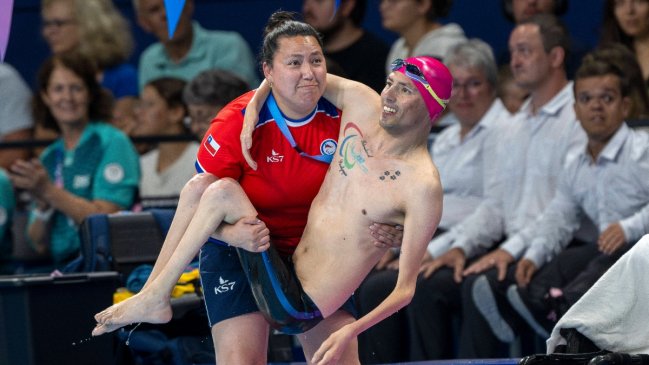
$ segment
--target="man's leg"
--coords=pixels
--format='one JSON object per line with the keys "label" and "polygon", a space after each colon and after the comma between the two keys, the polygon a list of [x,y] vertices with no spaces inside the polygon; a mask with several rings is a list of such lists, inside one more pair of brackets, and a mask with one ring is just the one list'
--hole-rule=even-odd
{"label": "man's leg", "polygon": [[515,313],[506,299],[506,292],[508,287],[515,282],[514,277],[515,267],[511,266],[508,271],[506,278],[502,281],[497,281],[497,269],[491,269],[483,273],[469,276],[464,278],[462,290],[462,322],[460,335],[459,358],[487,358],[506,357],[509,345],[515,338],[521,324],[521,320]]}
{"label": "man's leg", "polygon": [[[401,310],[378,323],[359,335],[359,340],[360,357],[363,364],[370,364],[387,363],[407,361],[408,340],[406,334],[407,321],[405,311]],[[392,292],[396,285],[398,270],[387,270],[372,271],[362,283],[355,296],[359,310],[359,316],[365,315],[376,307]]]}
{"label": "man's leg", "polygon": [[207,188],[218,179],[216,176],[206,173],[196,175],[186,183],[181,192],[175,214],[151,273],[144,286],[145,289],[158,275],[165,266],[176,249],[191,220],[195,213],[202,195]]}
{"label": "man's leg", "polygon": [[267,363],[267,350],[269,326],[260,312],[256,312],[238,316],[219,322],[213,326],[211,330],[216,356],[216,364],[222,364],[245,365],[263,365]]}
{"label": "man's leg", "polygon": [[453,323],[454,318],[458,318],[461,310],[461,297],[460,292],[461,284],[456,283],[453,279],[453,270],[449,268],[442,268],[426,279],[420,277],[412,302],[405,309],[409,323],[410,361],[417,361],[454,358],[454,335]]}
{"label": "man's leg", "polygon": [[[312,329],[299,335],[298,338],[303,348],[305,357],[309,363],[315,353],[323,342],[333,333],[344,326],[355,321],[355,318],[348,312],[343,310],[339,310],[330,316],[324,319]],[[347,365],[360,364],[358,356],[358,342],[356,338],[350,341],[346,350],[340,358],[339,363]]]}
{"label": "man's leg", "polygon": [[208,238],[222,222],[233,223],[244,217],[253,217],[258,214],[237,182],[228,178],[222,178],[209,185],[201,197],[195,213],[172,255],[153,281],[145,288],[136,295],[94,316],[99,325],[93,330],[93,335],[99,335],[103,333],[112,331],[127,324],[139,322],[158,323],[164,323],[170,320],[172,314],[169,303],[170,292],[185,268]]}

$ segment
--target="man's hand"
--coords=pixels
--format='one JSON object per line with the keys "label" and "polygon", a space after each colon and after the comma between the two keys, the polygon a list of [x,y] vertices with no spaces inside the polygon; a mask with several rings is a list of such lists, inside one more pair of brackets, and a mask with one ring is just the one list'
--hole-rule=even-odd
{"label": "man's hand", "polygon": [[391,263],[396,261],[397,263],[397,269],[398,267],[398,258],[396,252],[393,251],[395,250],[388,250],[379,261],[375,266],[376,271],[377,270],[382,270],[388,268],[392,269],[393,267]]}
{"label": "man's hand", "polygon": [[252,108],[246,108],[242,129],[240,136],[241,145],[243,156],[248,164],[253,170],[257,170],[257,164],[252,157],[250,153],[250,149],[252,146],[252,135],[256,124],[258,120],[258,115],[257,111]]}
{"label": "man's hand", "polygon": [[531,279],[538,269],[532,261],[528,259],[521,259],[518,263],[516,268],[515,275],[515,279],[518,285],[523,288],[527,286],[531,280]]}
{"label": "man's hand", "polygon": [[508,265],[514,262],[514,257],[506,251],[502,249],[496,249],[478,260],[468,267],[463,273],[464,276],[481,273],[491,268],[496,267],[498,280],[501,281],[505,279]]}
{"label": "man's hand", "polygon": [[314,365],[325,365],[330,364],[334,365],[338,364],[341,357],[344,351],[347,347],[349,343],[355,336],[355,335],[349,325],[347,325],[333,333],[324,341],[314,355],[311,361]]}
{"label": "man's hand", "polygon": [[454,270],[454,274],[453,276],[456,283],[460,283],[462,280],[462,272],[466,262],[466,258],[463,250],[459,248],[453,248],[437,258],[422,262],[420,272],[423,273],[424,278],[430,277],[434,272],[443,267],[448,267]]}
{"label": "man's hand", "polygon": [[270,243],[269,230],[264,223],[256,217],[245,217],[238,220],[234,225],[222,225],[222,227],[218,233],[218,239],[223,240],[232,246],[242,248],[251,252],[262,252],[266,250],[270,247]]}
{"label": "man's hand", "polygon": [[623,246],[626,242],[626,238],[623,230],[618,221],[609,225],[601,234],[598,239],[598,245],[599,251],[607,255],[611,255],[612,254]]}
{"label": "man's hand", "polygon": [[403,237],[403,226],[399,225],[394,226],[386,224],[378,223],[374,223],[370,225],[370,235],[374,238],[373,243],[376,247],[381,248],[400,248],[402,243]]}

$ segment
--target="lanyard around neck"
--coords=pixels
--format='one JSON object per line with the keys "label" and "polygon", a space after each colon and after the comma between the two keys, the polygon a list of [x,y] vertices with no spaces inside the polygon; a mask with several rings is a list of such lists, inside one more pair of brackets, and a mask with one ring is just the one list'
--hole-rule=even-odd
{"label": "lanyard around neck", "polygon": [[270,94],[267,100],[267,105],[274,120],[275,120],[276,124],[289,143],[301,156],[306,157],[322,162],[329,164],[333,159],[333,155],[311,155],[304,152],[300,148],[296,143],[286,123],[285,119],[282,115],[276,103],[274,96]]}

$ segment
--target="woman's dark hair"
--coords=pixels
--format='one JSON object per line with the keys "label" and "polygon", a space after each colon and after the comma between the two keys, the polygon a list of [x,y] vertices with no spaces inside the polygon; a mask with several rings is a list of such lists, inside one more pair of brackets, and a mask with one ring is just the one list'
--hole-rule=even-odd
{"label": "woman's dark hair", "polygon": [[239,96],[250,90],[248,84],[238,76],[228,71],[219,69],[210,69],[200,73],[187,84],[183,92],[183,99],[186,104],[206,104],[214,106],[224,106]]}
{"label": "woman's dark hair", "polygon": [[632,37],[628,36],[621,28],[615,16],[615,0],[605,0],[600,38],[600,45],[606,45],[616,43],[621,43],[628,47],[629,49],[634,50]]}
{"label": "woman's dark hair", "polygon": [[89,97],[88,104],[88,115],[91,122],[103,122],[109,120],[113,104],[113,99],[110,92],[101,87],[96,77],[97,73],[97,69],[93,62],[88,58],[76,52],[72,52],[52,56],[43,63],[38,71],[37,82],[38,91],[34,95],[33,103],[32,105],[35,122],[48,129],[60,132],[60,129],[54,117],[42,98],[41,93],[46,93],[50,80],[52,74],[55,68],[60,67],[64,68],[72,72],[81,79],[88,92]]}
{"label": "woman's dark hair", "polygon": [[[501,0],[501,4],[503,13],[507,20],[515,24],[515,21],[513,13],[513,9],[512,0]],[[553,15],[560,16],[566,13],[568,9],[568,0],[554,0]]]}
{"label": "woman's dark hair", "polygon": [[[426,14],[426,18],[430,21],[436,21],[440,18],[446,17],[449,13],[453,4],[453,0],[430,0],[431,4],[430,8]],[[417,0],[421,2],[423,0]]]}
{"label": "woman's dark hair", "polygon": [[318,32],[311,26],[303,22],[295,20],[297,14],[293,12],[281,11],[277,11],[271,15],[264,29],[264,38],[260,58],[262,64],[272,65],[272,61],[278,46],[279,39],[283,37],[308,36],[314,37],[318,42],[321,48],[323,48],[323,42]]}

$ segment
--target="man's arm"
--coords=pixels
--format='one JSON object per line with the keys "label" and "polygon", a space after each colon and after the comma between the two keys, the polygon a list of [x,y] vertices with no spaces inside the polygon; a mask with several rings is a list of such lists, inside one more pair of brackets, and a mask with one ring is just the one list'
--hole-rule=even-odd
{"label": "man's arm", "polygon": [[344,349],[349,340],[391,315],[408,304],[414,294],[421,261],[426,252],[427,244],[436,229],[441,217],[442,197],[442,189],[438,179],[423,188],[414,188],[409,190],[405,206],[404,237],[401,254],[399,260],[399,270],[397,282],[394,289],[383,302],[363,317],[332,334],[321,346],[312,359],[314,363],[322,362],[327,363],[327,359],[333,358]]}

